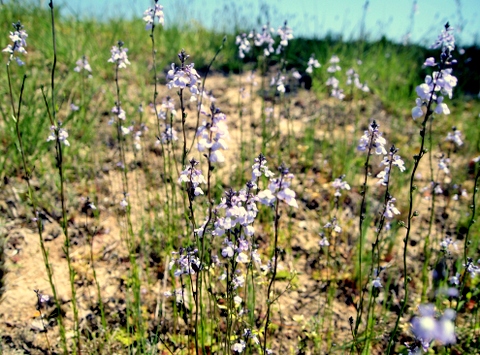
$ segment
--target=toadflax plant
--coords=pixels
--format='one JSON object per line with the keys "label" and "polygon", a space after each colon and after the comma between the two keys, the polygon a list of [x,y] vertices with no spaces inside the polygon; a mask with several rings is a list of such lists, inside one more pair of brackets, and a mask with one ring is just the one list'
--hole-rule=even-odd
{"label": "toadflax plant", "polygon": [[395,339],[401,317],[403,316],[408,300],[408,284],[409,278],[407,274],[407,251],[412,225],[413,218],[419,214],[413,208],[414,191],[416,190],[415,179],[416,173],[422,158],[427,152],[425,148],[426,124],[432,119],[434,114],[450,114],[450,110],[444,100],[445,96],[452,99],[453,93],[453,89],[457,84],[457,78],[452,75],[452,67],[456,64],[456,60],[452,58],[452,53],[455,48],[455,39],[453,34],[453,30],[447,21],[444,29],[432,46],[432,49],[442,48],[438,61],[432,57],[427,58],[423,64],[427,67],[431,67],[437,69],[431,75],[427,75],[423,84],[416,87],[416,92],[418,96],[416,100],[416,105],[412,110],[412,117],[414,120],[424,116],[421,124],[420,137],[421,137],[419,153],[414,156],[414,163],[410,178],[409,201],[409,207],[406,225],[406,234],[404,239],[403,262],[404,294],[402,305],[388,343],[387,354],[390,354],[394,349]]}

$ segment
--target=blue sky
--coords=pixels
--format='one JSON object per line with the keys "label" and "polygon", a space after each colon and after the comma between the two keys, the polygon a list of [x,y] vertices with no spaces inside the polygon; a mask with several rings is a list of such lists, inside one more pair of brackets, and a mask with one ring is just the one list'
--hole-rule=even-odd
{"label": "blue sky", "polygon": [[[222,31],[232,29],[235,23],[258,28],[257,22],[266,22],[266,12],[273,28],[279,27],[286,18],[297,36],[322,37],[328,33],[341,34],[347,39],[358,36],[361,32],[362,17],[365,13],[365,32],[372,38],[379,38],[382,34],[395,41],[402,41],[409,32],[411,42],[430,44],[442,28],[443,24],[447,21],[457,30],[457,42],[466,45],[473,43],[480,44],[480,0],[369,0],[366,13],[364,12],[366,0],[249,0],[238,2],[230,0],[160,0],[165,12],[166,24],[181,21],[197,21],[208,27]],[[153,5],[153,0],[90,0],[72,1],[64,1],[66,13],[75,13],[84,16],[96,16],[102,18],[125,16],[125,17],[140,16],[147,7]],[[416,3],[416,11],[411,11]]]}

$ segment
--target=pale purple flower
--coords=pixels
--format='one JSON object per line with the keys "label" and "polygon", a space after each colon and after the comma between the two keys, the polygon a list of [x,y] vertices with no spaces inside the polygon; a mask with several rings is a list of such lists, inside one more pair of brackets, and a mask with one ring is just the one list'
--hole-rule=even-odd
{"label": "pale purple flower", "polygon": [[202,189],[200,188],[199,184],[206,184],[206,180],[201,171],[194,167],[200,163],[194,159],[192,159],[187,167],[180,174],[178,181],[179,183],[183,182],[187,184],[189,194],[193,199],[193,196],[197,196],[204,193]]}
{"label": "pale purple flower", "polygon": [[[198,95],[199,91],[197,86],[200,78],[200,76],[194,68],[194,63],[186,65],[182,62],[182,67],[176,67],[173,62],[170,69],[167,74],[167,78],[169,81],[166,86],[170,89],[175,88],[184,89],[188,88],[192,95],[193,100],[196,100],[196,95]],[[188,55],[183,51],[179,54],[179,58],[184,61],[188,58]]]}
{"label": "pale purple flower", "polygon": [[339,61],[340,61],[338,56],[334,55],[333,55],[329,61],[330,65],[327,69],[327,72],[332,73],[342,70],[340,69],[342,68],[338,65]]}
{"label": "pale purple flower", "polygon": [[119,119],[123,121],[126,119],[126,115],[125,111],[121,108],[119,104],[116,104],[111,110],[111,112],[117,116],[118,118]]}
{"label": "pale purple flower", "polygon": [[338,100],[342,100],[346,97],[345,96],[343,89],[337,89],[333,88],[331,92],[331,96],[337,98]]}
{"label": "pale purple flower", "polygon": [[380,184],[384,186],[387,186],[389,182],[390,171],[390,167],[388,166],[386,166],[383,171],[380,172],[377,176],[377,178],[380,180],[376,183],[379,184]]}
{"label": "pale purple flower", "polygon": [[322,237],[323,238],[319,241],[319,245],[322,247],[328,247],[330,244],[328,240],[324,235],[320,234]]}
{"label": "pale purple flower", "polygon": [[376,176],[381,180],[377,183],[382,185],[387,186],[389,182],[390,170],[390,166],[397,166],[402,173],[405,169],[404,162],[399,155],[395,154],[399,150],[392,145],[388,155],[383,157],[384,158],[380,164],[385,166],[384,170]]}
{"label": "pale purple flower", "polygon": [[145,29],[147,30],[151,30],[152,29],[154,25],[155,19],[158,19],[158,23],[164,26],[164,19],[163,6],[158,4],[156,0],[154,8],[149,7],[144,13],[143,15],[143,19],[146,23],[146,25]]}
{"label": "pale purple flower", "polygon": [[377,288],[382,288],[382,285],[380,277],[377,277],[372,280],[372,287]]}
{"label": "pale purple flower", "polygon": [[288,173],[288,169],[282,164],[279,169],[281,173],[281,178],[271,178],[267,190],[260,191],[257,196],[260,202],[266,205],[273,206],[276,198],[283,201],[292,207],[299,208],[295,198],[296,196],[295,192],[289,188],[290,184],[290,180],[293,179],[293,174]]}
{"label": "pale purple flower", "polygon": [[334,77],[329,77],[326,82],[326,86],[332,86],[333,90],[334,89],[338,88],[339,84],[339,80]]}
{"label": "pale purple flower", "polygon": [[446,238],[440,242],[440,245],[441,249],[445,251],[449,249],[450,246],[455,246],[456,243],[452,238],[448,237]]}
{"label": "pale purple flower", "polygon": [[438,319],[435,312],[434,305],[431,304],[419,305],[420,316],[413,317],[411,324],[411,329],[415,336],[421,343],[425,352],[433,341],[437,341],[445,345],[455,344],[456,340],[454,320],[456,316],[454,309],[446,309],[443,315]]}
{"label": "pale purple flower", "polygon": [[317,59],[314,58],[313,54],[312,54],[307,63],[307,67],[306,72],[310,74],[313,72],[313,68],[318,68],[321,66]]}
{"label": "pale purple flower", "polygon": [[430,66],[432,67],[438,65],[435,62],[435,61],[434,57],[430,57],[426,59],[424,63],[424,66]]}
{"label": "pale purple flower", "polygon": [[298,208],[298,205],[295,198],[296,196],[295,192],[287,187],[285,187],[277,193],[278,200],[282,200],[292,207]]}
{"label": "pale purple flower", "polygon": [[448,175],[450,172],[448,165],[449,167],[450,160],[449,158],[441,157],[439,160],[438,165],[438,169]]}
{"label": "pale purple flower", "polygon": [[164,144],[171,142],[177,141],[178,139],[178,135],[176,131],[170,124],[166,124],[165,129],[161,132],[161,136],[159,141],[157,138],[157,144],[160,144],[160,142]]}
{"label": "pale purple flower", "polygon": [[232,282],[234,290],[235,289],[241,287],[243,287],[245,282],[245,277],[242,275],[237,275],[233,278]]}
{"label": "pale purple flower", "polygon": [[359,79],[359,74],[352,68],[351,68],[346,72],[347,76],[347,80],[346,84],[349,85],[354,85],[358,89],[364,92],[369,92],[370,90],[367,84],[366,83],[362,84]]}
{"label": "pale purple flower", "polygon": [[442,48],[442,52],[445,52],[446,50],[453,51],[455,48],[455,39],[453,33],[453,28],[447,23],[435,42],[431,47],[433,49]]}
{"label": "pale purple flower", "polygon": [[200,125],[197,131],[197,149],[201,152],[208,151],[209,160],[213,163],[223,163],[225,160],[222,151],[228,149],[227,141],[230,140],[230,136],[226,122],[226,115],[217,108],[212,103],[211,108],[211,113],[207,115],[210,117],[210,122],[203,121],[201,127]]}
{"label": "pale purple flower", "polygon": [[[467,264],[463,264],[463,265],[466,269],[466,271],[470,274],[472,278],[476,276],[479,272],[480,274],[480,267],[474,264],[473,260],[471,258],[467,258]],[[480,260],[479,261],[480,263]]]}
{"label": "pale purple flower", "polygon": [[249,53],[251,49],[251,45],[248,37],[246,33],[242,33],[244,34],[238,35],[236,37],[236,42],[235,42],[238,47],[239,51],[239,58],[243,59],[245,57],[245,53]]}
{"label": "pale purple flower", "polygon": [[276,81],[274,79],[274,85],[278,86],[277,87],[277,91],[279,91],[281,93],[285,93],[286,91],[285,85],[284,84],[285,76],[282,75],[281,77],[280,75]]}
{"label": "pale purple flower", "polygon": [[9,63],[14,58],[16,62],[20,66],[24,65],[24,62],[18,57],[14,57],[14,53],[16,52],[20,54],[27,54],[25,48],[27,45],[26,40],[28,36],[19,20],[18,22],[12,24],[15,30],[14,32],[10,32],[9,38],[14,44],[8,44],[6,48],[1,51],[11,54],[10,55]]}
{"label": "pale purple flower", "polygon": [[124,211],[127,208],[128,204],[128,203],[125,197],[120,201],[120,206]]}
{"label": "pale purple flower", "polygon": [[[183,275],[193,275],[197,273],[201,268],[200,261],[197,256],[198,250],[196,249],[187,248],[185,249],[181,248],[179,252],[172,252],[172,259],[169,264],[169,270],[172,270],[175,266],[174,276],[177,277]],[[178,257],[175,256],[178,255]]]}
{"label": "pale purple flower", "polygon": [[303,77],[302,76],[297,70],[293,69],[292,70],[292,77],[298,80],[299,80]]}
{"label": "pale purple flower", "polygon": [[113,63],[117,65],[119,69],[124,68],[131,64],[130,63],[127,55],[128,49],[123,47],[124,43],[122,41],[118,41],[118,45],[117,46],[113,46],[111,50],[111,56],[108,62]]}
{"label": "pale purple flower", "polygon": [[274,53],[274,47],[273,49],[274,40],[271,35],[271,33],[275,31],[267,26],[269,25],[264,25],[261,32],[254,35],[253,34],[254,38],[254,42],[255,46],[260,47],[264,46],[264,55],[267,56]]}
{"label": "pale purple flower", "polygon": [[260,154],[256,159],[255,157],[255,162],[252,167],[252,181],[254,181],[261,177],[263,175],[268,178],[270,178],[274,176],[274,172],[270,171],[266,164],[267,164],[267,160],[263,154]]}
{"label": "pale purple flower", "polygon": [[443,102],[444,97],[440,95],[448,96],[451,100],[453,93],[453,89],[457,84],[457,78],[450,73],[452,73],[451,64],[456,61],[451,59],[451,52],[455,47],[455,42],[452,30],[447,22],[444,29],[432,48],[442,47],[442,54],[440,58],[440,63],[436,63],[433,57],[428,58],[423,65],[430,66],[438,66],[440,70],[433,72],[431,76],[427,75],[423,84],[417,86],[416,90],[418,97],[416,101],[416,106],[412,110],[412,117],[415,119],[423,116],[421,106],[428,105],[435,101],[436,106],[433,112],[439,114],[449,114],[450,111],[446,103]]}
{"label": "pale purple flower", "polygon": [[450,114],[450,111],[447,105],[448,104],[443,103],[444,98],[443,96],[439,96],[436,101],[437,105],[434,111],[435,113],[439,114],[443,114],[447,115]]}
{"label": "pale purple flower", "polygon": [[422,109],[423,103],[423,101],[419,98],[417,98],[416,101],[416,105],[412,110],[412,116],[413,120],[417,119],[418,118],[423,117],[424,113]]}
{"label": "pale purple flower", "polygon": [[232,351],[238,353],[242,353],[244,350],[246,346],[246,344],[244,340],[242,339],[240,339],[239,342],[235,343],[231,348]]}
{"label": "pale purple flower", "polygon": [[92,69],[85,55],[83,57],[78,60],[77,59],[76,66],[74,69],[75,72],[80,72],[83,70],[88,71],[86,72],[92,73]]}
{"label": "pale purple flower", "polygon": [[437,330],[437,322],[435,318],[435,312],[433,304],[425,304],[418,307],[419,308],[420,316],[414,317],[411,322],[411,328],[416,338],[424,342],[429,343],[435,339]]}
{"label": "pale purple flower", "polygon": [[345,176],[346,175],[343,175],[338,178],[335,179],[332,183],[332,185],[335,189],[336,190],[334,196],[337,197],[341,196],[341,191],[344,190],[350,190],[351,188],[349,184],[345,181],[344,182]]}
{"label": "pale purple flower", "polygon": [[51,141],[55,141],[57,139],[57,135],[60,142],[64,144],[66,146],[70,146],[70,144],[68,140],[69,135],[67,131],[64,129],[60,127],[62,123],[59,123],[59,127],[57,127],[53,125],[50,127],[50,133],[48,137],[47,138],[47,142]]}
{"label": "pale purple flower", "polygon": [[232,244],[229,240],[229,244],[226,247],[222,249],[222,256],[225,258],[229,258],[233,257],[234,254],[233,243]]}
{"label": "pale purple flower", "polygon": [[285,21],[283,26],[279,27],[278,31],[277,29],[277,34],[279,35],[281,40],[280,42],[280,46],[285,47],[288,45],[288,41],[294,38],[293,36],[293,32],[291,28],[287,26],[287,21]]}
{"label": "pale purple flower", "polygon": [[258,265],[262,266],[261,258],[259,254],[257,249],[253,249],[255,250],[252,250],[251,255],[252,260]]}
{"label": "pale purple flower", "polygon": [[73,111],[77,111],[79,110],[79,106],[78,106],[73,103],[70,104],[70,109]]}
{"label": "pale purple flower", "polygon": [[462,136],[461,138],[462,134],[455,126],[452,128],[452,132],[448,132],[447,136],[445,140],[448,141],[452,142],[458,147],[462,146],[463,145]]}
{"label": "pale purple flower", "polygon": [[327,222],[324,226],[324,228],[331,229],[331,230],[337,232],[335,233],[340,233],[342,232],[342,228],[338,225],[338,222],[336,218],[334,217],[331,222]]}
{"label": "pale purple flower", "polygon": [[450,277],[449,280],[450,283],[454,285],[459,285],[460,283],[460,275],[461,277],[460,273],[456,273],[455,275]]}
{"label": "pale purple flower", "polygon": [[390,219],[391,219],[395,216],[393,215],[399,215],[400,213],[400,212],[394,205],[394,204],[396,201],[396,199],[394,198],[390,198],[385,207],[385,211],[384,214],[385,218]]}
{"label": "pale purple flower", "polygon": [[236,262],[240,263],[244,263],[244,264],[249,262],[249,258],[248,258],[247,254],[246,254],[242,252],[237,255]]}
{"label": "pale purple flower", "polygon": [[360,151],[365,151],[374,150],[377,155],[382,154],[386,156],[387,152],[385,148],[386,140],[382,137],[382,133],[379,130],[379,126],[375,120],[369,125],[369,130],[364,131],[364,135],[360,139],[357,148]]}
{"label": "pale purple flower", "polygon": [[127,127],[121,126],[120,129],[123,136],[130,134],[133,128],[134,127]]}

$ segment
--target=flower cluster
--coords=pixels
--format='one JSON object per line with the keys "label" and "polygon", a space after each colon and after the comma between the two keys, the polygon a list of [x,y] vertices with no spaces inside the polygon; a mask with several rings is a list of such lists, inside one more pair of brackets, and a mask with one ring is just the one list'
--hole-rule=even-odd
{"label": "flower cluster", "polygon": [[383,216],[388,219],[392,219],[394,216],[395,215],[399,215],[400,213],[400,211],[396,208],[394,204],[396,201],[396,199],[392,197],[390,197],[386,203],[385,208],[385,210]]}
{"label": "flower cluster", "polygon": [[443,171],[447,176],[450,172],[449,168],[450,160],[450,159],[443,156],[439,157],[438,166],[439,171]]}
{"label": "flower cluster", "polygon": [[295,192],[289,188],[291,184],[290,180],[294,178],[293,174],[289,173],[288,169],[282,164],[279,169],[281,176],[278,178],[271,177],[269,182],[268,189],[259,192],[257,196],[261,203],[269,206],[273,206],[277,198],[283,201],[292,207],[298,208],[297,202],[295,198],[296,196]]}
{"label": "flower cluster", "polygon": [[244,57],[245,59],[245,53],[249,53],[251,49],[251,45],[249,39],[249,38],[246,33],[241,34],[243,35],[237,35],[236,38],[236,42],[235,42],[238,47],[239,51],[239,58],[243,59]]}
{"label": "flower cluster", "polygon": [[321,66],[317,59],[314,58],[313,54],[312,54],[307,63],[307,67],[306,72],[310,74],[313,72],[313,68],[318,68]]}
{"label": "flower cluster", "polygon": [[445,140],[453,143],[458,147],[462,146],[463,145],[462,136],[461,138],[462,134],[460,130],[458,130],[455,126],[453,127],[452,128],[452,132],[448,132],[447,136]]}
{"label": "flower cluster", "polygon": [[286,77],[282,75],[278,75],[271,78],[270,86],[276,86],[277,91],[281,93],[285,93],[286,92],[285,83],[284,85],[285,78]]}
{"label": "flower cluster", "polygon": [[69,135],[67,131],[63,128],[61,128],[61,124],[59,121],[58,127],[54,125],[53,124],[50,128],[50,134],[47,138],[47,142],[56,140],[58,135],[58,140],[66,146],[70,146],[70,144],[68,140]]}
{"label": "flower cluster", "polygon": [[341,195],[341,191],[344,190],[350,190],[351,188],[349,184],[345,181],[344,182],[345,176],[346,175],[343,175],[338,178],[337,178],[332,182],[332,186],[335,188],[335,192],[334,196],[336,197],[340,197]]}
{"label": "flower cluster", "polygon": [[208,115],[210,119],[210,122],[203,121],[202,125],[198,129],[197,133],[198,139],[197,149],[201,152],[207,150],[209,161],[213,163],[221,163],[225,161],[224,155],[221,150],[226,150],[228,147],[226,140],[230,138],[226,121],[226,115],[223,113],[212,103],[210,108],[210,112]]}
{"label": "flower cluster", "polygon": [[329,61],[330,65],[327,69],[327,72],[332,73],[334,73],[341,70],[341,67],[338,65],[339,61],[340,61],[338,56],[337,55],[333,55]]}
{"label": "flower cluster", "polygon": [[119,103],[116,103],[114,107],[111,110],[112,113],[117,116],[118,119],[122,121],[125,121],[126,117],[126,113],[125,112],[121,107]]}
{"label": "flower cluster", "polygon": [[169,124],[165,124],[165,129],[161,132],[161,136],[157,138],[156,144],[161,144],[159,143],[165,144],[170,142],[174,142],[178,140],[178,136],[177,131]]}
{"label": "flower cluster", "polygon": [[110,63],[114,63],[117,65],[118,69],[125,68],[130,64],[127,54],[128,50],[128,48],[123,48],[124,42],[120,41],[118,41],[117,46],[113,46],[111,50],[111,56],[109,60],[107,61]]}
{"label": "flower cluster", "polygon": [[156,0],[154,8],[149,7],[144,13],[143,15],[143,19],[146,23],[146,27],[144,28],[147,30],[151,30],[154,26],[155,17],[156,18],[157,18],[159,24],[164,25],[164,19],[163,6],[158,4],[158,0]]}
{"label": "flower cluster", "polygon": [[271,34],[271,33],[275,31],[273,29],[268,27],[268,25],[264,25],[261,32],[259,33],[252,34],[254,39],[254,42],[255,46],[260,47],[264,46],[264,55],[267,56],[274,53],[274,49],[273,46],[275,42]]}
{"label": "flower cluster", "polygon": [[379,130],[379,126],[374,119],[373,121],[369,126],[368,130],[364,131],[364,135],[360,139],[357,149],[360,151],[367,151],[369,152],[373,149],[377,155],[383,154],[384,155],[388,154],[385,148],[386,140],[382,137],[382,133]]}
{"label": "flower cluster", "polygon": [[283,26],[280,26],[276,32],[280,39],[279,44],[276,50],[274,48],[275,40],[271,35],[276,31],[268,25],[264,25],[260,32],[251,31],[248,35],[245,33],[236,36],[236,40],[235,42],[238,47],[239,53],[239,58],[243,59],[246,53],[250,52],[252,46],[251,39],[254,46],[263,48],[263,52],[264,56],[269,56],[274,53],[280,54],[284,48],[288,46],[289,41],[294,38],[292,29],[287,26],[287,21],[285,21]]}
{"label": "flower cluster", "polygon": [[256,188],[256,181],[263,175],[268,178],[274,177],[274,173],[267,167],[267,161],[264,155],[260,154],[259,156],[254,159],[254,163],[252,167],[252,183],[254,183]]}
{"label": "flower cluster", "polygon": [[194,159],[191,159],[188,166],[181,172],[178,180],[179,184],[183,182],[187,184],[188,192],[191,199],[192,199],[196,196],[204,194],[203,190],[198,186],[201,184],[206,184],[205,178],[200,170],[194,167],[200,163]]}
{"label": "flower cluster", "polygon": [[347,81],[346,84],[355,86],[358,89],[364,92],[369,92],[370,90],[367,84],[365,83],[362,84],[359,79],[359,74],[352,68],[350,68],[346,73],[347,77]]}
{"label": "flower cluster", "polygon": [[[473,259],[471,258],[467,258],[467,264],[465,264],[463,265],[468,273],[473,277],[474,277],[478,274],[480,274],[480,266],[475,265]],[[476,262],[480,264],[480,259]]]}
{"label": "flower cluster", "polygon": [[285,21],[283,26],[279,27],[277,31],[277,33],[280,37],[280,45],[277,49],[277,52],[281,51],[282,46],[283,47],[287,47],[288,45],[288,41],[294,38],[293,36],[293,32],[291,28],[287,26],[287,21]]}
{"label": "flower cluster", "polygon": [[172,259],[169,264],[169,270],[172,270],[175,266],[174,276],[177,277],[183,275],[191,275],[195,274],[200,270],[201,266],[200,261],[196,255],[198,253],[198,249],[186,248],[180,248],[179,252],[172,252]]}
{"label": "flower cluster", "polygon": [[[74,69],[75,72],[80,72],[83,70],[91,74],[92,73],[92,69],[88,61],[86,56],[81,56],[83,57],[76,61],[76,66]],[[91,76],[90,74],[89,76]]]}
{"label": "flower cluster", "polygon": [[8,44],[6,48],[2,50],[5,52],[10,53],[9,63],[11,59],[15,59],[18,65],[21,66],[25,63],[18,57],[13,57],[14,53],[17,52],[21,54],[26,54],[27,52],[25,49],[26,45],[27,47],[26,40],[28,36],[19,20],[18,22],[12,24],[15,30],[14,32],[10,32],[9,36],[14,45]]}
{"label": "flower cluster", "polygon": [[[455,41],[452,30],[447,22],[444,29],[432,48],[442,47],[442,53],[440,57],[440,62],[436,63],[433,57],[427,58],[423,65],[430,67],[434,67],[438,66],[439,70],[425,77],[425,82],[416,88],[416,92],[418,96],[416,100],[416,105],[412,110],[412,117],[414,120],[424,116],[422,106],[426,106],[428,110],[438,114],[444,114],[448,115],[450,111],[446,103],[444,103],[444,95],[452,99],[453,89],[457,84],[457,78],[452,75],[452,66],[456,61],[452,59],[451,52],[455,47]],[[431,108],[432,103],[436,103],[436,107],[433,111]],[[431,114],[427,111],[427,115]]]}
{"label": "flower cluster", "polygon": [[430,304],[419,305],[419,311],[420,315],[413,318],[411,322],[411,329],[416,338],[421,344],[422,348],[426,352],[433,341],[438,341],[444,345],[454,344],[456,341],[454,320],[456,315],[454,310],[450,309],[446,309],[443,315],[439,319],[436,315],[434,305]]}
{"label": "flower cluster", "polygon": [[200,77],[200,76],[194,68],[194,63],[187,65],[185,63],[189,56],[183,51],[178,54],[181,61],[181,67],[177,67],[174,63],[171,64],[171,68],[167,74],[167,79],[170,81],[166,84],[169,89],[176,88],[182,89],[188,88],[192,94],[191,101],[196,101],[196,96],[199,92],[198,87],[197,87]]}
{"label": "flower cluster", "polygon": [[[258,200],[251,192],[253,185],[252,183],[247,183],[247,188],[236,192],[232,190],[227,191],[225,196],[215,210],[217,217],[214,226],[213,234],[217,236],[223,236],[228,232],[237,229],[242,232],[246,236],[252,236],[255,231],[253,223],[258,213],[256,202]],[[237,240],[238,244],[237,252],[241,253],[248,250],[249,246],[247,241],[241,238]],[[223,209],[224,213],[224,217],[218,216]]]}
{"label": "flower cluster", "polygon": [[381,166],[385,166],[384,170],[380,172],[376,177],[380,179],[377,183],[387,187],[389,181],[390,171],[392,166],[397,166],[402,173],[406,169],[404,165],[405,164],[401,157],[397,154],[398,150],[393,144],[389,151],[388,155],[385,155],[384,158],[380,164]]}
{"label": "flower cluster", "polygon": [[133,133],[134,131],[133,138],[133,142],[134,148],[138,151],[140,151],[142,146],[141,143],[144,133],[148,131],[148,128],[146,124],[145,123],[141,123],[139,128],[137,129],[133,128],[132,131]]}
{"label": "flower cluster", "polygon": [[331,96],[336,98],[342,101],[345,97],[343,90],[339,88],[339,80],[333,76],[334,73],[341,70],[341,68],[338,64],[339,60],[338,56],[334,55],[333,55],[329,61],[330,65],[327,69],[327,72],[331,73],[333,75],[327,80],[326,85],[331,87]]}

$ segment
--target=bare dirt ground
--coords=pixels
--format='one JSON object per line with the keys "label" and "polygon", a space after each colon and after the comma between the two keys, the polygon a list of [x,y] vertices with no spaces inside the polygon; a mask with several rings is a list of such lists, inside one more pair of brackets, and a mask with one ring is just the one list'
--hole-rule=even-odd
{"label": "bare dirt ground", "polygon": [[[329,346],[338,346],[351,340],[349,317],[356,317],[355,303],[360,295],[351,273],[356,260],[355,247],[358,219],[360,174],[351,182],[352,188],[337,215],[345,230],[329,251],[336,256],[336,265],[320,250],[318,233],[329,218],[321,212],[330,209],[333,193],[328,164],[331,152],[316,152],[317,160],[313,169],[301,171],[302,143],[299,139],[291,151],[290,161],[297,176],[294,185],[301,206],[290,218],[281,218],[282,228],[288,231],[284,247],[290,252],[283,254],[279,269],[298,271],[295,286],[281,297],[275,307],[272,321],[277,327],[274,334],[276,352],[296,353],[299,342],[313,338],[312,330],[316,329]],[[109,319],[119,319],[125,316],[125,283],[130,266],[122,230],[122,220],[118,205],[122,192],[120,173],[115,170],[113,161],[101,158],[103,167],[87,191],[96,190],[100,219],[88,218],[81,211],[86,184],[71,180],[68,185],[71,200],[69,227],[73,244],[71,248],[82,331],[86,334],[98,324],[97,292],[93,277],[91,252],[98,281]],[[0,192],[1,235],[5,237],[5,252],[7,273],[5,277],[6,291],[0,306],[0,333],[5,354],[46,354],[45,324],[40,320],[35,289],[47,295],[51,294],[39,245],[39,238],[25,200],[26,186],[18,176],[5,182]],[[312,92],[300,89],[295,95],[287,95],[291,109],[288,120],[279,102],[275,106],[276,123],[282,137],[291,129],[296,137],[301,137],[312,120],[316,120],[324,129],[333,118],[344,125],[331,133],[322,128],[315,132],[315,138],[321,140],[330,134],[332,139],[339,139],[346,133],[346,139],[356,145],[362,130],[355,132],[351,112],[362,112],[360,127],[364,127],[372,116],[384,127],[388,127],[393,118],[374,100],[340,104],[332,99],[325,99],[320,103]],[[208,79],[207,86],[215,88],[212,93],[218,98],[216,103],[227,115],[231,138],[225,163],[215,177],[222,178],[224,186],[229,186],[229,176],[239,170],[241,135],[248,142],[253,134],[259,135],[261,127],[251,127],[251,117],[260,117],[261,103],[258,97],[239,119],[239,81],[247,85],[246,78],[215,76]],[[44,239],[54,273],[54,281],[65,312],[67,329],[73,320],[69,303],[71,296],[68,271],[63,247],[64,240],[58,211],[44,210]],[[157,321],[153,314],[165,291],[170,290],[170,280],[152,278],[145,273],[141,294],[152,324]],[[130,198],[134,224],[148,214],[143,207],[146,197],[146,177],[142,169],[136,168],[128,173],[132,185]],[[401,231],[391,253],[384,257],[383,264],[400,268],[402,248]],[[165,270],[165,260],[149,261],[149,255],[138,254],[149,264],[152,275],[169,274],[152,270]],[[402,295],[401,280],[392,280],[392,311]],[[153,142],[144,142],[147,161],[157,159]],[[57,328],[52,320],[48,326],[48,335],[52,343],[58,343]],[[421,252],[420,238],[414,236],[418,244],[411,247],[412,259]],[[53,317],[54,306],[51,302],[42,312],[48,318]],[[386,334],[377,334],[378,349],[371,350],[380,353]],[[322,349],[306,349],[305,353],[327,353],[328,349],[323,345]],[[269,246],[268,230],[260,229],[265,246]],[[124,353],[117,341],[110,349],[111,353]],[[286,281],[279,281],[275,284],[279,293],[284,292]],[[334,285],[334,296],[328,299],[326,291],[329,285]],[[147,112],[149,123],[154,125],[154,118]],[[379,321],[390,321],[394,312]],[[88,230],[97,231],[91,241]],[[413,263],[412,268],[419,270],[421,264]],[[42,186],[41,182],[33,180],[34,186]],[[102,127],[98,132],[108,131],[109,127]],[[134,161],[135,157],[129,152],[129,160]],[[418,286],[413,280],[412,287],[418,290]],[[247,164],[245,174],[250,177]]]}

